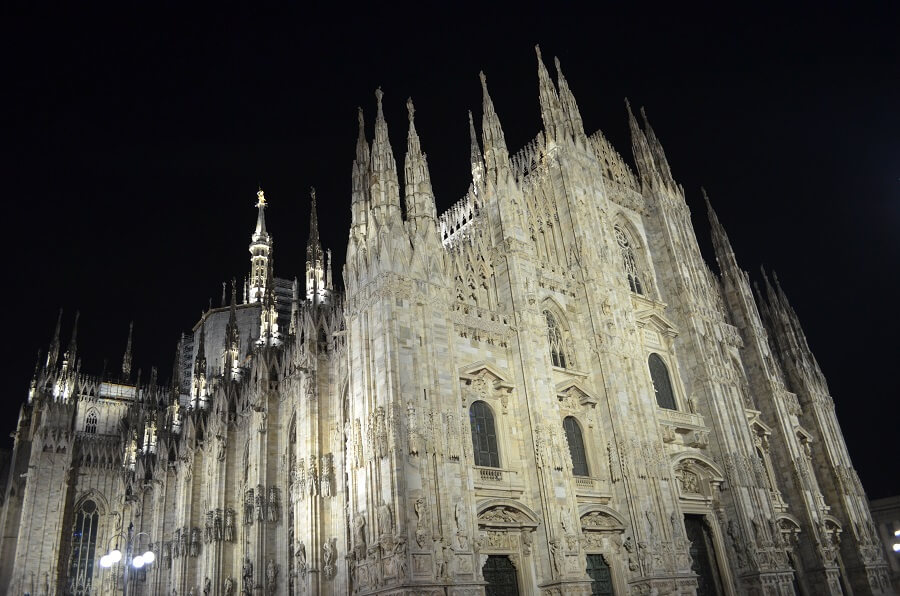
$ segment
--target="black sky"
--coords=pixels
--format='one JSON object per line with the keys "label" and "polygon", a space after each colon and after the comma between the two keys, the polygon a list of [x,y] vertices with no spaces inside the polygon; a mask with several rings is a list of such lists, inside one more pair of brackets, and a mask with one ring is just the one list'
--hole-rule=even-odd
{"label": "black sky", "polygon": [[760,263],[777,271],[827,376],[852,456],[871,498],[900,493],[895,453],[898,431],[897,322],[900,209],[900,20],[895,3],[838,9],[819,4],[795,8],[695,8],[682,13],[660,13],[650,5],[595,7],[558,3],[501,7],[449,3],[438,12],[424,3],[403,8],[378,3],[368,12],[337,2],[334,11],[317,8],[261,20],[257,15],[189,14],[6,16],[0,27],[3,66],[0,123],[9,258],[3,315],[3,433],[13,430],[39,348],[46,349],[59,307],[65,308],[64,343],[76,308],[81,310],[80,351],[87,371],[119,368],[129,321],[134,319],[136,368],[157,365],[167,378],[178,333],[190,327],[210,301],[219,304],[222,281],[246,275],[257,182],[265,188],[279,277],[300,276],[308,227],[308,187],[317,186],[323,241],[342,263],[349,219],[350,171],[356,137],[356,105],[364,106],[371,136],[375,86],[382,86],[393,147],[401,164],[405,148],[407,96],[416,101],[416,124],[429,160],[439,211],[461,198],[469,182],[467,108],[480,120],[479,69],[484,70],[512,152],[532,138],[541,126],[533,45],[540,42],[546,59],[558,54],[590,133],[599,127],[631,162],[623,97],[645,107],[669,157],[676,178],[685,186],[702,247],[709,256],[707,224],[698,187],[705,185],[742,263],[755,279]]}

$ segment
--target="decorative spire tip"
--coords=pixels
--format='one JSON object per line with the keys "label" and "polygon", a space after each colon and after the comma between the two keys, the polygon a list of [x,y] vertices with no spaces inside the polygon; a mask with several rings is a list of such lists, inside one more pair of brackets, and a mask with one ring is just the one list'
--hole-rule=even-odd
{"label": "decorative spire tip", "polygon": [[406,104],[408,112],[408,117],[410,122],[413,122],[415,110],[414,106],[413,101],[410,96],[407,100]]}

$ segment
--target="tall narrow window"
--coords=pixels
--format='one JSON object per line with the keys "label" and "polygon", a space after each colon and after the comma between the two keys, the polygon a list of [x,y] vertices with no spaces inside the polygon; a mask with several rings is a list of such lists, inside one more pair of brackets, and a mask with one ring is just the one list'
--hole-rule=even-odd
{"label": "tall narrow window", "polygon": [[500,466],[496,432],[493,415],[489,406],[484,401],[475,401],[470,408],[470,419],[475,465],[480,466],[500,468]]}
{"label": "tall narrow window", "polygon": [[661,357],[657,354],[651,354],[648,360],[648,364],[658,406],[662,408],[673,410],[677,409],[668,371],[666,366]]}
{"label": "tall narrow window", "polygon": [[571,456],[573,467],[572,473],[576,476],[589,476],[588,468],[582,433],[579,425],[574,417],[568,416],[563,420],[563,424]]}
{"label": "tall narrow window", "polygon": [[85,500],[76,513],[71,544],[71,555],[68,582],[69,582],[69,593],[79,596],[87,596],[92,593],[92,578],[94,570],[94,559],[96,547],[97,529],[99,516],[96,504],[91,500]]}
{"label": "tall narrow window", "polygon": [[544,314],[546,321],[548,333],[548,338],[553,366],[562,368],[566,368],[566,359],[565,346],[561,329],[555,317],[549,310],[545,310]]}
{"label": "tall narrow window", "polygon": [[93,434],[97,433],[98,417],[97,411],[92,409],[88,413],[85,419],[85,424],[84,428],[85,432]]}
{"label": "tall narrow window", "polygon": [[630,290],[638,294],[643,294],[643,288],[639,274],[633,246],[627,234],[620,226],[616,225],[614,228],[615,237],[620,249],[620,253]]}

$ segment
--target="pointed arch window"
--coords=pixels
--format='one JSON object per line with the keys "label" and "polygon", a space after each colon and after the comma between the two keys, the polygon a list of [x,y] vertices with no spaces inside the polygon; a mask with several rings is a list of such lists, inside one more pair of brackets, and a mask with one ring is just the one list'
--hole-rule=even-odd
{"label": "pointed arch window", "polygon": [[95,566],[94,562],[99,516],[97,505],[93,500],[86,500],[81,505],[76,513],[71,542],[71,555],[68,580],[69,586],[69,593],[79,596],[87,596],[92,593],[92,582]]}
{"label": "pointed arch window", "polygon": [[576,418],[569,416],[563,419],[563,425],[570,451],[573,466],[572,473],[576,476],[589,476],[589,473],[584,445],[582,432]]}
{"label": "pointed arch window", "polygon": [[84,432],[92,434],[96,434],[97,430],[98,422],[98,412],[94,409],[89,410],[85,419]]}
{"label": "pointed arch window", "polygon": [[644,287],[640,278],[633,244],[627,233],[623,230],[621,226],[617,225],[614,228],[615,237],[619,248],[624,270],[631,291],[638,294],[644,295]]}
{"label": "pointed arch window", "polygon": [[676,410],[676,404],[668,370],[662,358],[657,354],[651,354],[648,360],[648,364],[658,406],[665,409]]}
{"label": "pointed arch window", "polygon": [[561,368],[566,368],[567,362],[564,339],[562,330],[555,316],[549,310],[545,310],[544,314],[547,326],[548,338],[553,366]]}
{"label": "pointed arch window", "polygon": [[475,465],[479,466],[499,468],[500,464],[496,430],[493,413],[487,403],[480,401],[475,401],[470,408],[470,421]]}

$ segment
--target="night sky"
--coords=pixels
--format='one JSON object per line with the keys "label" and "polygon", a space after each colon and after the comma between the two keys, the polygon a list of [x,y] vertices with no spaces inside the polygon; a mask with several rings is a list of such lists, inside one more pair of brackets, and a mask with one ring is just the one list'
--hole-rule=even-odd
{"label": "night sky", "polygon": [[429,161],[439,212],[463,196],[470,179],[467,108],[480,124],[481,94],[477,74],[483,68],[512,153],[534,137],[541,126],[534,45],[540,42],[548,67],[557,54],[580,107],[588,134],[599,128],[632,163],[624,98],[644,107],[668,154],[675,178],[684,185],[702,249],[711,257],[708,227],[699,188],[705,186],[744,268],[757,280],[760,263],[777,272],[825,373],[854,462],[871,498],[900,494],[897,449],[900,392],[897,388],[900,198],[900,19],[896,2],[838,11],[820,3],[801,9],[707,9],[663,15],[648,5],[583,12],[579,7],[548,3],[501,8],[450,3],[441,14],[419,5],[403,9],[379,2],[367,13],[338,2],[341,13],[301,12],[261,21],[255,15],[190,14],[7,16],[0,20],[2,166],[9,254],[3,315],[2,434],[12,431],[40,348],[46,350],[60,306],[64,309],[63,345],[80,308],[79,351],[85,371],[119,370],[130,320],[134,320],[135,369],[159,366],[161,380],[169,377],[175,342],[209,304],[219,305],[223,281],[247,275],[257,184],[266,192],[277,276],[302,276],[311,185],[317,187],[322,241],[342,264],[350,215],[350,176],[356,136],[356,106],[363,106],[371,138],[377,85],[384,89],[386,115],[397,160],[402,165],[407,129],[405,99],[415,99],[417,128]]}

